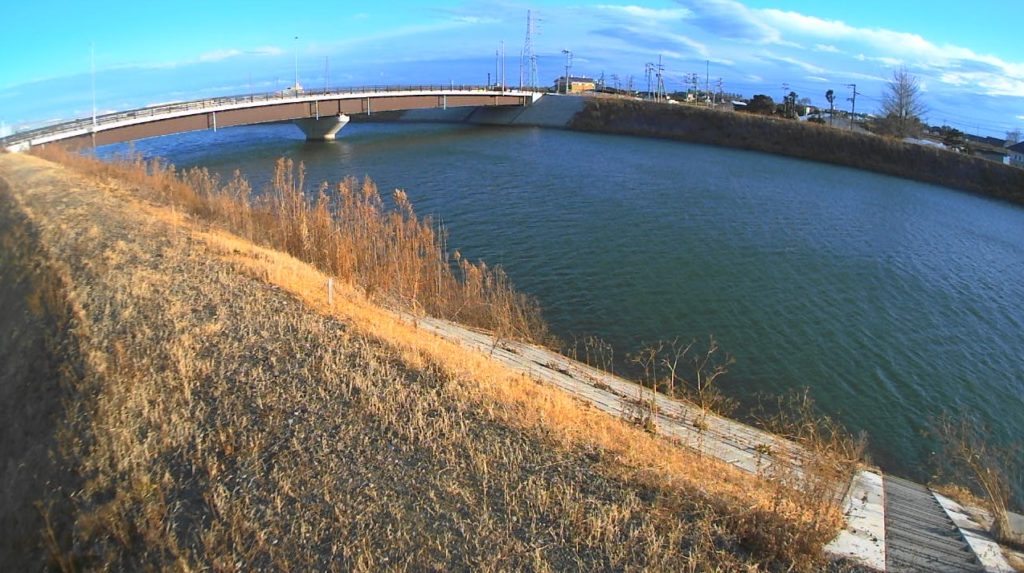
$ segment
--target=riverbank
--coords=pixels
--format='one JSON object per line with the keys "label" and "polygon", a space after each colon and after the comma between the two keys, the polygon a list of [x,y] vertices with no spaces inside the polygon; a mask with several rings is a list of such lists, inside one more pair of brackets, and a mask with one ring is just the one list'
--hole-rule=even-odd
{"label": "riverbank", "polygon": [[554,128],[588,132],[660,138],[762,152],[849,167],[947,187],[1024,205],[1024,170],[929,146],[917,145],[873,135],[808,123],[737,112],[715,111],[696,106],[649,102],[620,98],[547,95],[525,109],[486,109],[412,110],[353,117],[356,122],[431,122]]}
{"label": "riverbank", "polygon": [[[380,307],[366,291],[340,280],[328,291],[327,275],[296,258],[224,232],[207,219],[223,188],[187,196],[164,180],[87,163],[73,170],[26,155],[1,155],[6,235],[35,239],[5,241],[24,267],[48,265],[63,279],[50,290],[74,320],[64,331],[80,350],[71,362],[51,352],[6,355],[18,360],[42,361],[63,373],[54,384],[63,394],[51,423],[55,436],[38,438],[59,466],[28,475],[6,459],[8,484],[36,483],[19,506],[3,506],[4,517],[43,507],[33,545],[3,546],[3,562],[42,562],[64,569],[200,568],[388,568],[497,569],[502,568],[817,569],[825,565],[821,546],[835,534],[840,518],[834,506],[810,505],[799,489],[680,447],[628,421],[606,414],[472,350],[429,333],[404,314]],[[19,392],[12,392],[5,437],[32,412]],[[32,305],[28,287],[5,283],[18,318]],[[0,385],[15,388],[41,376],[7,369]]]}
{"label": "riverbank", "polygon": [[582,111],[574,116],[567,126],[572,130],[663,138],[765,152],[855,168],[963,190],[1024,205],[1024,170],[929,146],[917,145],[867,134],[836,129],[814,124],[734,112],[718,112],[697,107],[621,99],[588,99]]}

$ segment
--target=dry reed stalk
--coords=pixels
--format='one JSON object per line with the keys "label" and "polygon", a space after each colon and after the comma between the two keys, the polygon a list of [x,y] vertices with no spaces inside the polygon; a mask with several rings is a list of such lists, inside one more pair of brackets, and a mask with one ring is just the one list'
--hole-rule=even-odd
{"label": "dry reed stalk", "polygon": [[[109,356],[104,398],[80,419],[99,447],[76,453],[99,478],[82,496],[92,523],[81,532],[98,543],[119,563],[147,546],[136,565],[209,563],[215,568],[292,564],[316,567],[327,554],[354,569],[379,567],[402,554],[421,566],[442,564],[489,569],[529,566],[736,570],[778,560],[806,570],[816,566],[820,548],[835,528],[810,521],[795,499],[769,500],[757,480],[725,465],[684,452],[629,425],[581,406],[555,389],[531,383],[476,354],[425,334],[369,302],[366,289],[354,281],[338,293],[348,299],[331,312],[345,313],[361,334],[340,337],[335,327],[240,278],[239,267],[276,284],[325,314],[323,275],[291,257],[195,224],[168,210],[134,201],[131,209],[117,208],[146,220],[139,241],[154,233],[153,221],[169,221],[170,234],[186,228],[184,242],[153,256],[151,246],[116,245],[109,258],[123,263],[173,265],[176,281],[188,276],[189,289],[175,289],[165,273],[133,273],[139,280],[124,282],[128,267],[97,282],[103,289],[84,288],[82,296],[115,298],[96,307],[123,309],[146,325],[131,342],[106,331]],[[346,476],[349,443],[365,456],[385,443],[403,444],[412,468],[435,460],[431,496],[414,498],[434,509],[414,511],[388,487],[372,497],[335,481]],[[359,255],[381,263],[410,261],[387,253],[388,238],[407,233],[369,233],[388,222],[371,214],[379,196],[364,183],[352,201],[368,215],[353,217],[354,244],[369,244],[378,250],[346,254],[346,263],[357,267]],[[399,525],[427,515],[449,515],[457,521],[454,535],[432,542]],[[291,469],[274,471],[258,490],[237,498],[239,480],[264,475],[268,450]],[[201,541],[160,524],[193,517],[200,508]],[[472,293],[487,288],[486,266],[459,265]],[[253,206],[254,234],[281,229],[259,219],[275,212]],[[579,467],[580,458],[588,469],[577,478],[546,479],[555,469]],[[312,409],[301,417],[305,433],[297,440],[291,422],[296,403]],[[365,338],[386,339],[412,373],[399,368],[392,353]],[[181,505],[183,489],[198,488],[200,506]],[[179,180],[163,170],[156,180],[173,192]],[[172,454],[185,454],[193,470],[182,474]],[[362,467],[387,469],[387,457],[366,459]],[[473,510],[438,511],[437,498]],[[621,504],[613,492],[625,486],[635,492]],[[349,541],[341,547],[317,544],[330,536]],[[532,524],[517,538],[500,532],[525,524]],[[124,493],[95,508],[90,500],[106,499],[111,489]],[[58,235],[78,257],[74,235]],[[361,408],[341,416],[333,409],[353,403]],[[470,484],[446,481],[460,475],[479,476]],[[309,233],[311,217],[290,232]],[[329,523],[349,523],[347,533],[332,530]],[[541,460],[532,445],[557,456]],[[319,517],[324,508],[334,512],[326,522]],[[316,368],[291,363],[312,359]]]}

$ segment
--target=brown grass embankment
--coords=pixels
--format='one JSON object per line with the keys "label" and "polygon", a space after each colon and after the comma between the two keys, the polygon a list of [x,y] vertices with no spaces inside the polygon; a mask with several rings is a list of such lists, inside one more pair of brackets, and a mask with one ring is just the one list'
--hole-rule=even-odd
{"label": "brown grass embankment", "polygon": [[73,336],[68,333],[75,326],[74,315],[65,298],[64,277],[59,267],[48,263],[43,246],[11,195],[5,181],[0,178],[0,421],[0,564],[12,571],[37,570],[45,555],[45,541],[39,532],[46,532],[45,507],[35,505],[48,498],[50,491],[72,491],[75,486],[74,480],[53,454],[59,447],[58,433],[63,407],[78,370],[78,357]]}
{"label": "brown grass embankment", "polygon": [[34,150],[37,155],[75,167],[85,172],[110,176],[136,184],[140,190],[256,242],[287,253],[313,265],[332,276],[357,285],[377,301],[415,313],[423,313],[494,331],[505,337],[541,342],[549,335],[535,300],[516,291],[502,270],[466,260],[457,251],[450,257],[446,250],[444,230],[435,226],[430,218],[419,218],[404,192],[395,190],[392,197],[393,209],[387,208],[375,184],[367,178],[362,183],[348,177],[333,187],[323,182],[315,194],[306,192],[304,167],[282,158],[277,162],[271,189],[254,197],[251,187],[240,173],[225,183],[202,167],[179,172],[174,166],[157,159],[146,161],[138,155],[107,163],[51,146]]}
{"label": "brown grass embankment", "polygon": [[333,306],[326,305],[325,275],[292,257],[214,229],[177,209],[139,200],[136,185],[147,198],[157,197],[161,179],[125,183],[111,174],[82,177],[30,158],[12,157],[0,162],[3,177],[21,182],[14,191],[54,256],[69,268],[68,294],[83,309],[85,372],[63,421],[63,460],[86,480],[71,499],[74,527],[58,532],[53,554],[78,568],[408,568],[483,569],[640,568],[686,570],[818,569],[821,546],[833,533],[839,516],[815,511],[720,462],[682,451],[623,422],[584,407],[551,388],[538,385],[452,343],[430,337],[369,302],[361,289],[340,286]]}
{"label": "brown grass embankment", "polygon": [[937,148],[906,143],[897,140],[807,123],[734,112],[719,112],[692,106],[656,103],[622,99],[589,100],[583,110],[569,124],[574,130],[657,137],[771,153],[846,166],[949,187],[1009,201],[1024,204],[1024,170]]}

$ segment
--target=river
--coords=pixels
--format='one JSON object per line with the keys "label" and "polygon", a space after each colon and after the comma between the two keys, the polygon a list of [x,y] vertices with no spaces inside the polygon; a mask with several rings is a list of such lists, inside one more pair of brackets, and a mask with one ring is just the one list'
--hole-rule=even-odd
{"label": "river", "polygon": [[[416,124],[349,124],[334,143],[307,143],[292,125],[252,126],[164,137],[134,143],[135,151],[168,159],[180,167],[205,166],[227,175],[240,168],[258,189],[268,180],[275,159],[283,155],[305,162],[311,189],[320,181],[369,175],[384,189],[405,188],[418,211],[444,221],[450,234],[449,244],[471,258],[502,265],[519,288],[537,297],[554,332],[565,340],[594,334],[611,343],[619,359],[655,340],[705,338],[711,333],[736,360],[721,388],[748,408],[756,394],[776,394],[806,386],[821,407],[852,431],[868,433],[870,458],[887,470],[923,481],[933,474],[935,442],[926,436],[940,412],[970,415],[988,426],[993,444],[1021,443],[1024,419],[1024,208],[943,188],[850,169],[751,152],[659,140],[535,129]],[[125,146],[110,146],[103,154],[125,150]]]}

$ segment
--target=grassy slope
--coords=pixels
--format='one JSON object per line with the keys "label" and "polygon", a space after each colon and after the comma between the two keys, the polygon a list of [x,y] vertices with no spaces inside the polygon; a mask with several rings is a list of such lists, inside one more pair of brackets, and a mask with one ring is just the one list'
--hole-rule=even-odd
{"label": "grassy slope", "polygon": [[[72,335],[80,350],[81,376],[74,377],[57,428],[62,473],[50,467],[53,479],[80,480],[80,486],[48,487],[43,500],[52,504],[53,543],[40,536],[53,564],[66,568],[291,568],[538,569],[642,567],[679,570],[737,570],[775,565],[815,568],[818,548],[835,530],[810,527],[799,508],[787,511],[761,482],[720,463],[684,452],[631,426],[581,406],[552,389],[514,375],[482,357],[415,330],[343,285],[332,308],[326,306],[323,275],[294,259],[206,227],[169,208],[144,202],[115,180],[88,178],[33,157],[0,155],[0,175],[11,187],[3,191],[40,240],[18,245],[54,267],[74,317]],[[29,554],[22,548],[0,556],[3,563]],[[10,411],[22,412],[28,396]]]}
{"label": "grassy slope", "polygon": [[570,127],[577,130],[659,137],[773,153],[847,166],[964,190],[1017,203],[1024,203],[1024,170],[928,146],[916,145],[885,138],[796,121],[768,118],[751,114],[713,111],[692,106],[653,103],[621,99],[602,98],[590,100],[585,108],[570,122]]}

